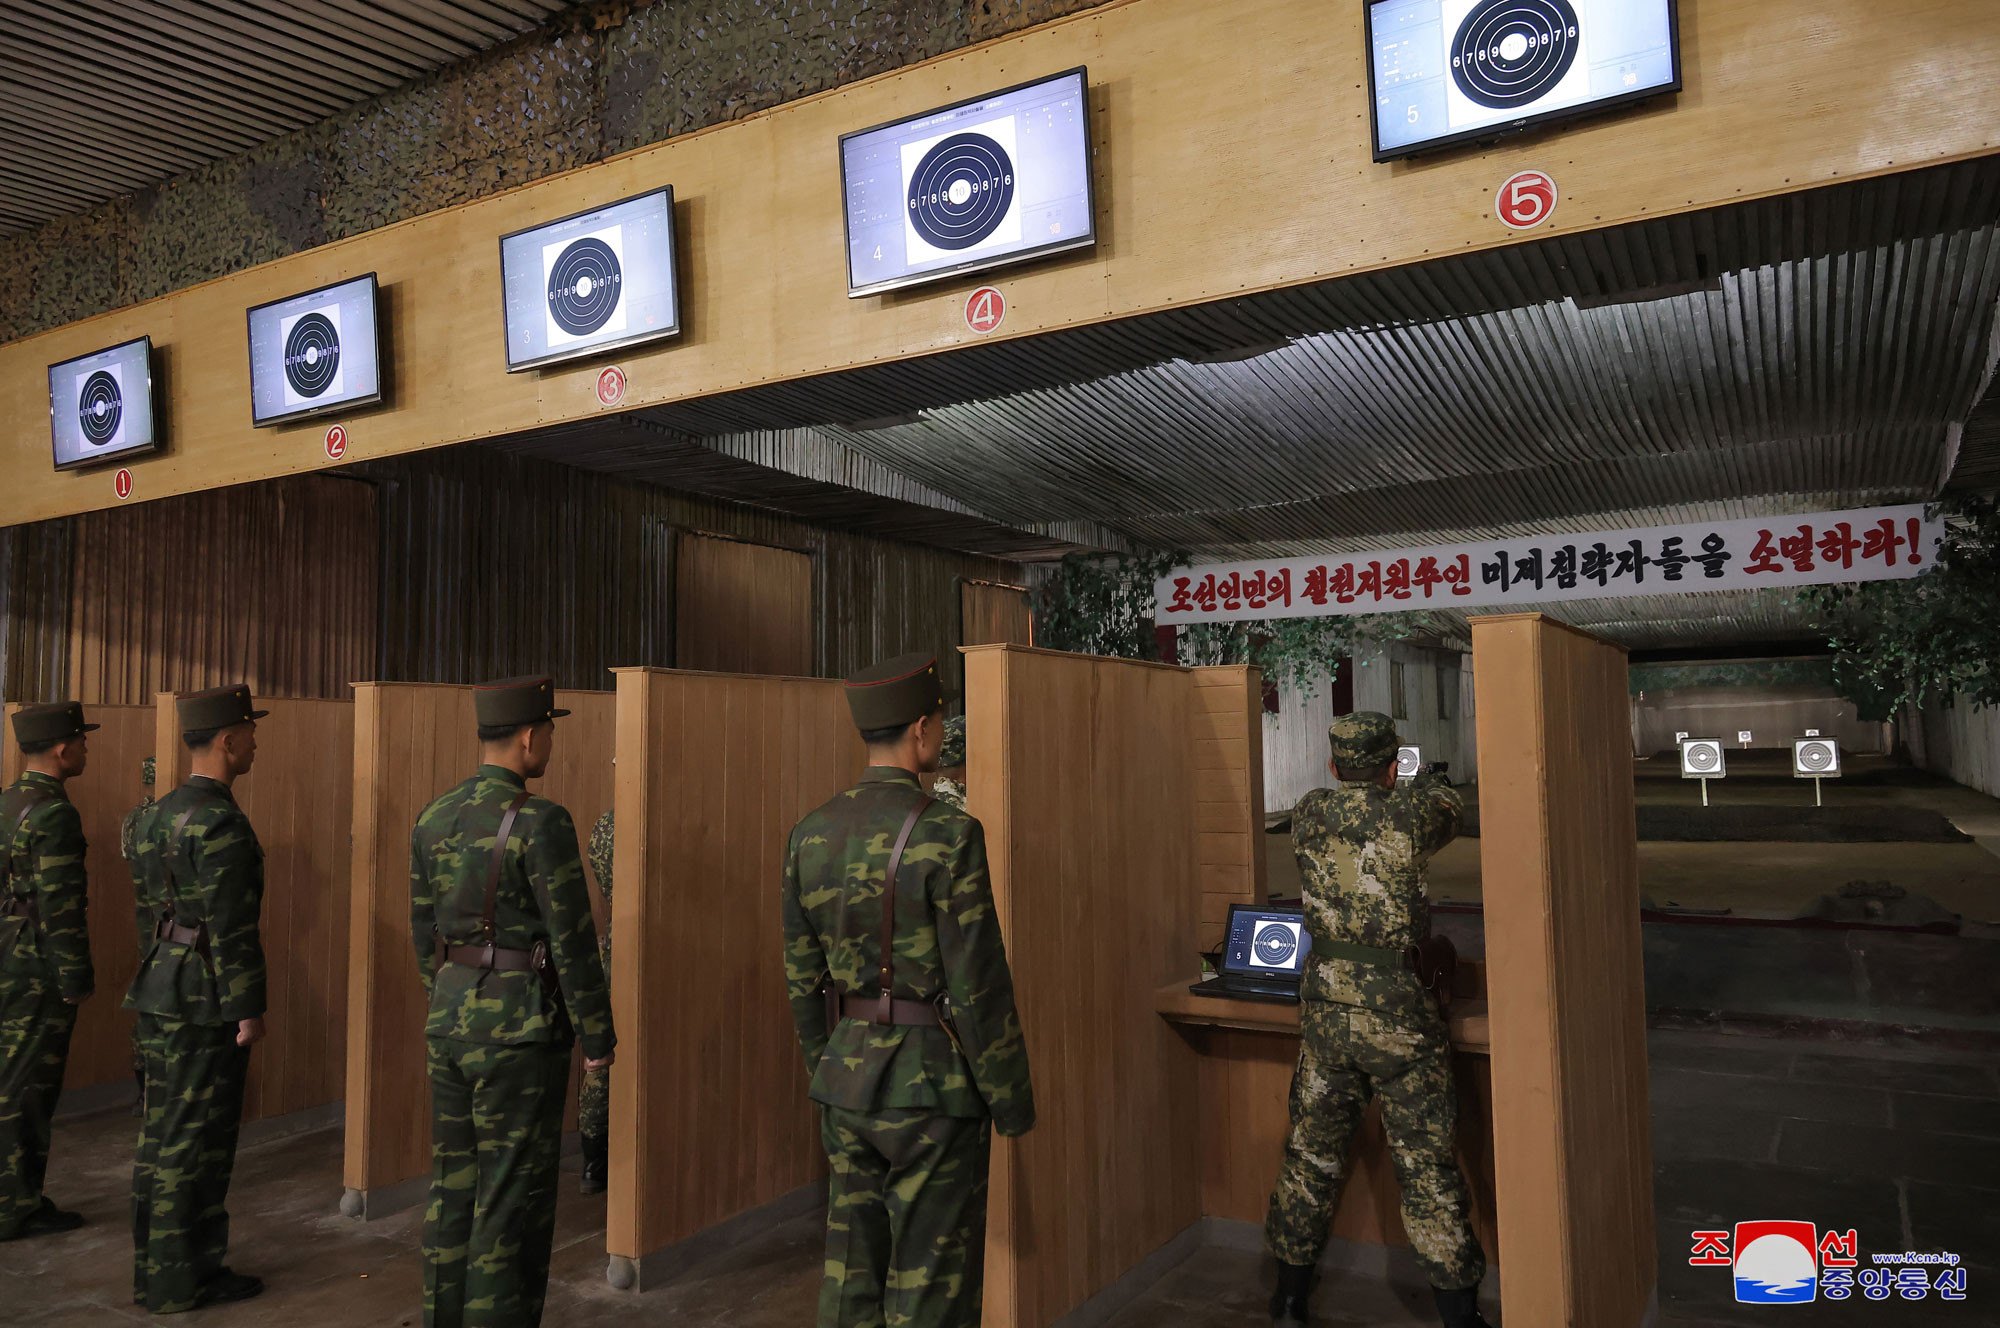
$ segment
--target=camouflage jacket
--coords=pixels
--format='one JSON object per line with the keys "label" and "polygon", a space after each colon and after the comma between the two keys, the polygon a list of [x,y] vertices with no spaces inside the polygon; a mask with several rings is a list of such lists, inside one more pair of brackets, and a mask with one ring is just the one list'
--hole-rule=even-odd
{"label": "camouflage jacket", "polygon": [[611,935],[609,909],[612,902],[615,822],[615,813],[607,809],[594,825],[588,840],[587,854],[591,868],[607,907],[606,924],[600,935],[599,948],[608,968],[611,946]]}
{"label": "camouflage jacket", "polygon": [[[1302,881],[1307,929],[1313,936],[1399,951],[1430,934],[1426,865],[1432,856],[1456,837],[1463,811],[1462,799],[1440,776],[1428,773],[1392,790],[1354,781],[1308,793],[1293,812],[1293,839]],[[1308,966],[1301,996],[1435,1019],[1438,1013],[1412,972],[1314,956]]]}
{"label": "camouflage jacket", "polygon": [[63,784],[49,775],[27,771],[0,796],[0,833],[13,833],[5,848],[7,877],[2,890],[15,898],[31,900],[39,919],[39,927],[22,918],[0,917],[0,1010],[26,1008],[52,996],[77,1001],[92,994],[94,978],[87,928],[86,845],[78,812],[67,799]]}
{"label": "camouflage jacket", "polygon": [[142,962],[152,943],[152,918],[142,903],[143,887],[141,876],[142,848],[147,834],[150,814],[158,802],[149,792],[142,802],[130,809],[122,819],[120,833],[120,850],[133,882],[136,913],[135,937]]}
{"label": "camouflage jacket", "polygon": [[[128,1008],[189,1023],[219,1025],[262,1016],[266,1010],[266,968],[259,927],[264,884],[264,855],[253,828],[226,786],[197,774],[158,802],[140,825],[133,866],[137,923],[143,957],[124,1004]],[[170,911],[181,926],[206,925],[206,937],[189,944],[154,937],[158,920]]]}
{"label": "camouflage jacket", "polygon": [[525,790],[525,781],[515,772],[483,763],[474,775],[433,801],[421,814],[411,838],[411,929],[420,971],[430,998],[426,1035],[475,1042],[517,1044],[581,1040],[586,1058],[603,1059],[615,1045],[609,997],[573,821],[567,810],[543,797],[528,796],[510,831],[497,887],[493,944],[526,952],[547,941],[562,995],[560,1003],[548,996],[538,974],[450,964],[436,970],[433,928],[451,944],[480,944],[485,891],[495,839],[508,804]]}
{"label": "camouflage jacket", "polygon": [[898,768],[867,769],[859,784],[805,817],[791,835],[785,862],[781,905],[788,992],[815,1102],[858,1110],[904,1107],[971,1119],[989,1114],[1002,1135],[1023,1134],[1035,1122],[1028,1059],[988,876],[981,822],[943,804],[932,804],[917,822],[906,848],[896,893],[895,996],[923,1001],[945,992],[964,1054],[939,1027],[882,1026],[846,1018],[829,1032],[821,990],[829,976],[844,992],[879,993],[882,884],[896,836],[921,792],[914,776]]}

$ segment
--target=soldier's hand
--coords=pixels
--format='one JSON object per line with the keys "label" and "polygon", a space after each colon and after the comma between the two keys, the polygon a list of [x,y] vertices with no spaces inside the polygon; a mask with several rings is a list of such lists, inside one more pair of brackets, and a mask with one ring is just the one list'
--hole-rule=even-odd
{"label": "soldier's hand", "polygon": [[615,1050],[600,1060],[595,1060],[585,1057],[585,1069],[593,1072],[609,1068],[615,1062]]}
{"label": "soldier's hand", "polygon": [[264,1022],[260,1016],[238,1021],[237,1046],[248,1048],[264,1038],[265,1032]]}

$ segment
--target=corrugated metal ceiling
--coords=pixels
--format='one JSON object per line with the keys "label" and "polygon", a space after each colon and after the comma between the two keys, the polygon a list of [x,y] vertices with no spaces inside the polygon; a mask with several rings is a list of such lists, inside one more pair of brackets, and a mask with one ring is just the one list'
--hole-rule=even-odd
{"label": "corrugated metal ceiling", "polygon": [[529,31],[576,0],[70,0],[58,5],[0,0],[0,234],[18,232],[246,150]]}

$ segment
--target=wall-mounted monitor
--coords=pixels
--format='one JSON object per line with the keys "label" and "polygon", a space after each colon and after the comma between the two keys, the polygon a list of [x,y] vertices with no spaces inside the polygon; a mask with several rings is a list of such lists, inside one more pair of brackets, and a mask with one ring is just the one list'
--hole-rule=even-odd
{"label": "wall-mounted monitor", "polygon": [[151,337],[143,337],[48,366],[54,468],[58,470],[88,466],[157,451],[163,442],[155,408]]}
{"label": "wall-mounted monitor", "polygon": [[1087,71],[1080,67],[1016,87],[844,136],[839,139],[850,298],[1092,245],[1095,241]]}
{"label": "wall-mounted monitor", "polygon": [[1676,0],[1365,0],[1374,157],[1386,161],[1586,114],[1682,87]]}
{"label": "wall-mounted monitor", "polygon": [[250,308],[247,314],[253,425],[260,427],[379,402],[383,396],[377,277],[373,273]]}
{"label": "wall-mounted monitor", "polygon": [[515,372],[676,335],[680,329],[672,189],[663,188],[503,236],[500,241],[505,307],[507,369]]}

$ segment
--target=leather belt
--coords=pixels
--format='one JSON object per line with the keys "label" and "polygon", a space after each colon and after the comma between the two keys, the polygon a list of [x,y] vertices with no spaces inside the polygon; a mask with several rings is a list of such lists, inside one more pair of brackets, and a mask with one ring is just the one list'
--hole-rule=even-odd
{"label": "leather belt", "polygon": [[483,945],[447,945],[443,949],[443,961],[467,966],[497,971],[535,971],[539,968],[534,952]]}
{"label": "leather belt", "polygon": [[838,997],[838,1010],[840,1017],[899,1026],[936,1026],[940,1023],[936,1006],[929,1002],[894,998],[889,1001],[888,1020],[880,1019],[882,1001],[880,997],[844,993]]}
{"label": "leather belt", "polygon": [[1370,946],[1327,938],[1313,937],[1312,952],[1321,959],[1342,960],[1378,967],[1402,969],[1407,966],[1405,952],[1400,949]]}

